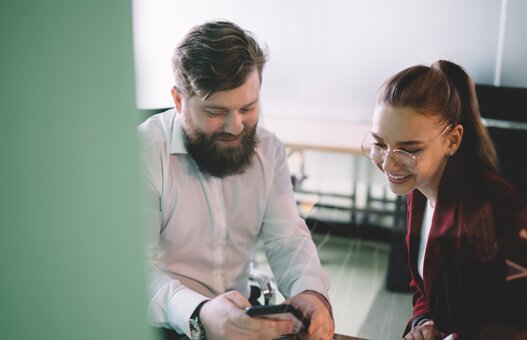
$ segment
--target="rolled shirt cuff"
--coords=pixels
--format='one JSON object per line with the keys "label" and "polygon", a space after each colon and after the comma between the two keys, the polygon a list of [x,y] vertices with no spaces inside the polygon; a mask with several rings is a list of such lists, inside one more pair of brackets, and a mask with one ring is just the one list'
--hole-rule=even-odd
{"label": "rolled shirt cuff", "polygon": [[168,320],[172,328],[173,328],[180,333],[184,333],[190,338],[190,330],[189,321],[192,314],[199,304],[209,299],[209,298],[190,289],[186,288],[187,289],[182,289],[172,296],[170,300],[169,307]]}

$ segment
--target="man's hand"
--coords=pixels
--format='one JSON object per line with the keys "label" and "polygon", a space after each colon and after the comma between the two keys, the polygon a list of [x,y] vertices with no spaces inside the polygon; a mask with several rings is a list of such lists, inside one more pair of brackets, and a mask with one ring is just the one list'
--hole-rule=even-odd
{"label": "man's hand", "polygon": [[406,340],[431,340],[442,339],[446,336],[439,332],[435,326],[433,321],[429,320],[420,325],[413,328],[403,339]]}
{"label": "man's hand", "polygon": [[332,339],[334,334],[334,321],[332,315],[330,303],[325,298],[325,297],[318,293],[313,291],[306,291],[287,300],[286,302],[291,304],[302,312],[305,318],[310,319],[310,325],[306,335],[307,339],[312,340],[321,340]]}
{"label": "man's hand", "polygon": [[213,340],[222,339],[272,339],[284,334],[292,332],[292,321],[278,321],[262,318],[251,317],[245,314],[244,308],[251,306],[249,301],[237,291],[230,291],[214,298],[205,303],[200,312],[200,318],[206,333],[206,337]]}

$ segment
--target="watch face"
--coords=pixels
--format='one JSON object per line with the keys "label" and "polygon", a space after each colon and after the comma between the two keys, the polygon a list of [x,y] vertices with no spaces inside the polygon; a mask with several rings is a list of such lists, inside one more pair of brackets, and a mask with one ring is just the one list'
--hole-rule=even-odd
{"label": "watch face", "polygon": [[205,333],[200,321],[199,318],[195,317],[197,318],[190,319],[190,330],[191,340],[200,340],[205,339],[204,334]]}

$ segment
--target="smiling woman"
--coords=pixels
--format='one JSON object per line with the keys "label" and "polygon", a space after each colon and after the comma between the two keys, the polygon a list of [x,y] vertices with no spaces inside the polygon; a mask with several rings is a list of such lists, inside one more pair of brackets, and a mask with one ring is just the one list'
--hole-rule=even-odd
{"label": "smiling woman", "polygon": [[[437,117],[420,113],[417,109],[405,106],[380,105],[375,109],[371,134],[375,141],[367,155],[374,163],[380,169],[385,173],[389,186],[394,193],[401,195],[405,194],[416,188],[427,193],[433,206],[436,199],[435,195],[447,158],[442,155],[454,154],[458,147],[462,133],[462,127],[458,125],[441,123]],[[368,152],[368,144],[363,147],[364,152]]]}
{"label": "smiling woman", "polygon": [[387,80],[380,89],[373,118],[371,133],[372,142],[365,140],[363,151],[385,175],[391,190],[398,195],[408,194],[408,220],[407,243],[409,263],[415,292],[413,314],[405,331],[407,339],[424,338],[453,334],[469,339],[498,335],[502,339],[508,339],[524,331],[527,302],[527,284],[507,276],[507,266],[518,263],[527,264],[527,258],[522,250],[527,246],[527,240],[521,236],[527,232],[527,207],[520,197],[499,175],[496,154],[488,133],[481,122],[473,81],[459,65],[440,60],[428,67],[419,65],[404,70]]}

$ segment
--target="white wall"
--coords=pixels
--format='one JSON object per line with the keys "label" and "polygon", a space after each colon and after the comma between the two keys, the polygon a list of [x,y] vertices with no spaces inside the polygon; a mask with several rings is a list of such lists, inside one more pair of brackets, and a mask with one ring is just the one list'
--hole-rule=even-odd
{"label": "white wall", "polygon": [[[503,0],[371,0],[367,1],[333,0],[270,0],[257,2],[236,0],[212,1],[134,0],[135,49],[137,104],[139,108],[159,108],[172,106],[169,90],[172,84],[170,58],[173,48],[189,28],[205,21],[220,18],[231,20],[254,32],[261,42],[268,45],[271,58],[265,70],[262,91],[262,111],[265,118],[315,119],[351,122],[369,122],[377,87],[388,77],[406,67],[420,63],[430,63],[440,58],[452,60],[464,66],[478,83],[494,84],[500,33],[500,12]],[[508,0],[504,40],[503,71],[500,79],[501,85],[527,86],[527,57],[527,46],[524,42],[527,25],[523,19],[527,5],[521,0]]]}
{"label": "white wall", "polygon": [[527,87],[527,23],[525,19],[527,15],[527,1],[523,0],[508,0],[507,15],[505,33],[503,59],[503,66],[500,80],[502,86],[523,87]]}

